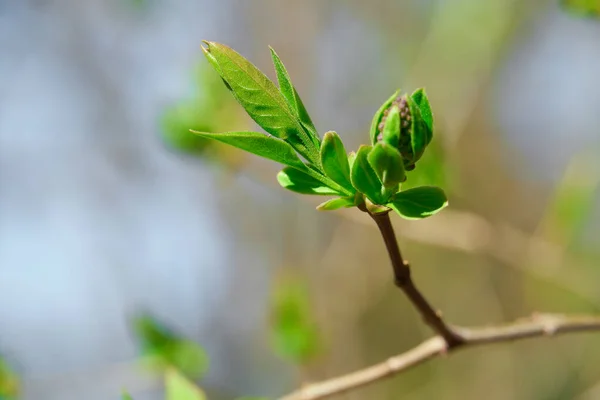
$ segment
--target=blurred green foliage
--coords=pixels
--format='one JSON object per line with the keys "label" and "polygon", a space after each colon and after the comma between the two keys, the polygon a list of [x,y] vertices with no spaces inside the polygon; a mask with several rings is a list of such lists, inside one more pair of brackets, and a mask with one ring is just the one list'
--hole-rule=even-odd
{"label": "blurred green foliage", "polygon": [[142,315],[135,318],[134,323],[135,331],[141,346],[143,358],[142,359],[143,364],[153,371],[163,372],[175,368],[187,377],[191,379],[200,379],[204,374],[208,368],[208,357],[203,348],[196,343],[181,337],[156,319],[148,315]]}
{"label": "blurred green foliage", "polygon": [[561,0],[560,5],[561,3],[562,8],[571,14],[579,16],[596,18],[600,17],[600,0]]}
{"label": "blurred green foliage", "polygon": [[[189,129],[204,132],[223,130],[230,130],[243,124],[236,106],[235,101],[230,95],[218,74],[207,68],[204,63],[197,65],[193,73],[192,93],[190,97],[182,100],[166,108],[162,114],[160,124],[162,129],[163,139],[168,146],[184,153],[196,155],[223,163],[228,163],[232,160],[230,148],[219,143],[193,134]],[[234,150],[234,154],[238,157],[240,152]]]}
{"label": "blurred green foliage", "polygon": [[16,374],[9,366],[4,359],[0,358],[0,400],[15,400],[19,398],[20,388],[19,380]]}
{"label": "blurred green foliage", "polygon": [[310,296],[306,285],[298,278],[287,276],[276,280],[275,289],[273,293],[271,305],[271,336],[273,349],[280,356],[296,364],[301,365],[309,361],[319,353],[322,348],[321,339],[313,315],[309,300]]}
{"label": "blurred green foliage", "polygon": [[560,181],[555,188],[551,199],[547,207],[541,226],[543,236],[566,246],[570,245],[582,230],[592,211],[595,204],[597,190],[600,184],[600,174],[595,156],[582,154],[573,158]]}
{"label": "blurred green foliage", "polygon": [[170,367],[165,374],[165,389],[166,393],[165,400],[206,400],[206,395],[202,390],[178,371]]}

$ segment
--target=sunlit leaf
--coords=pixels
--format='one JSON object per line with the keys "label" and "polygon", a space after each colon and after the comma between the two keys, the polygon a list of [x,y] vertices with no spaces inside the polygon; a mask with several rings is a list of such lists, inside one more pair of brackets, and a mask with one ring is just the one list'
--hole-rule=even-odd
{"label": "sunlit leaf", "polygon": [[377,204],[383,203],[382,189],[382,185],[376,173],[368,161],[368,155],[372,150],[372,146],[365,146],[361,146],[356,154],[356,158],[352,166],[351,175],[353,186],[360,192],[364,194],[373,202]]}
{"label": "sunlit leaf", "polygon": [[272,59],[277,75],[280,90],[302,123],[308,132],[312,137],[313,141],[318,147],[319,143],[318,133],[300,97],[297,92],[283,63],[273,48],[269,47],[271,52]]}
{"label": "sunlit leaf", "polygon": [[287,167],[278,173],[277,178],[280,185],[284,188],[301,194],[322,195],[331,195],[340,194],[338,191],[329,187],[306,172],[303,172],[293,168]]}
{"label": "sunlit leaf", "polygon": [[254,121],[273,136],[287,141],[301,154],[310,161],[319,164],[318,146],[304,128],[285,98],[274,84],[257,68],[245,58],[230,48],[222,44],[204,41],[207,46],[203,50],[209,61],[221,76],[235,97]]}
{"label": "sunlit leaf", "polygon": [[370,132],[370,138],[373,145],[377,143],[378,126],[380,123],[383,116],[384,111],[389,107],[396,97],[398,97],[400,90],[397,90],[392,96],[387,99],[377,111],[374,115],[371,125]]}
{"label": "sunlit leaf", "polygon": [[386,143],[377,143],[367,157],[370,164],[382,183],[387,188],[397,188],[399,184],[405,180],[405,172],[402,157],[399,151]]}
{"label": "sunlit leaf", "polygon": [[355,192],[350,179],[350,168],[346,151],[344,146],[340,138],[335,131],[329,131],[324,136],[320,151],[322,167],[327,176],[340,185],[352,193]]}
{"label": "sunlit leaf", "polygon": [[409,219],[420,219],[428,217],[435,214],[447,206],[448,202],[443,190],[437,187],[429,186],[422,186],[415,188],[401,191],[394,196],[393,202],[388,205],[404,218]]}
{"label": "sunlit leaf", "polygon": [[349,197],[341,197],[333,199],[327,201],[322,203],[316,207],[318,210],[327,211],[331,211],[343,208],[353,207],[355,204],[354,195]]}
{"label": "sunlit leaf", "polygon": [[191,131],[195,134],[202,137],[219,141],[230,145],[254,154],[295,168],[302,169],[306,168],[291,145],[279,139],[257,132],[234,132],[214,133]]}

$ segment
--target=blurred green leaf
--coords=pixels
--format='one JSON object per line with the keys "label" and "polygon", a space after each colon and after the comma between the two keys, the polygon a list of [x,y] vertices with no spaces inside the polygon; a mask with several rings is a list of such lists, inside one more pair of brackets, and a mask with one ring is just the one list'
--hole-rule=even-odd
{"label": "blurred green leaf", "polygon": [[351,175],[353,186],[360,192],[364,194],[373,202],[377,204],[383,203],[382,189],[382,185],[376,173],[368,161],[368,156],[372,150],[372,146],[368,146],[362,145],[356,154],[356,158],[352,166]]}
{"label": "blurred green leaf", "polygon": [[187,379],[174,368],[169,368],[165,374],[165,382],[166,400],[206,400],[206,397],[203,391],[193,383]]}
{"label": "blurred green leaf", "polygon": [[450,167],[445,161],[445,157],[443,149],[439,141],[432,141],[425,152],[422,157],[418,162],[418,167],[410,172],[410,178],[403,183],[403,189],[406,190],[410,188],[421,186],[438,186],[445,187],[449,186],[449,176],[452,176]]}
{"label": "blurred green leaf", "polygon": [[308,113],[305,108],[303,103],[295,88],[283,63],[273,48],[269,47],[271,52],[272,60],[276,70],[279,86],[281,92],[288,102],[290,106],[296,113],[303,126],[311,136],[313,141],[318,148],[319,146],[319,140],[317,131]]}
{"label": "blurred green leaf", "polygon": [[0,400],[17,400],[20,396],[20,383],[18,377],[15,372],[11,369],[4,359],[0,357]]}
{"label": "blurred green leaf", "polygon": [[324,171],[328,177],[352,193],[354,193],[354,188],[352,185],[350,178],[350,169],[348,159],[344,145],[337,133],[329,130],[324,136],[320,151],[321,163]]}
{"label": "blurred green leaf", "polygon": [[308,160],[319,165],[318,146],[304,129],[295,112],[291,109],[286,100],[276,86],[257,68],[245,58],[232,49],[222,44],[204,41],[207,46],[202,48],[205,54],[230,89],[234,96],[254,121],[266,131],[276,137],[287,141],[302,155]]}
{"label": "blurred green leaf", "polygon": [[429,186],[423,186],[415,188],[401,191],[394,196],[393,202],[388,205],[397,212],[402,217],[408,219],[420,219],[428,217],[437,213],[448,205],[447,199],[442,189],[437,187]]}
{"label": "blurred green leaf", "polygon": [[392,188],[394,192],[397,191],[398,185],[406,179],[402,157],[399,151],[388,144],[381,142],[374,146],[372,150],[368,155],[368,161],[382,183],[387,188]]}
{"label": "blurred green leaf", "polygon": [[544,236],[551,238],[568,245],[581,230],[593,209],[595,202],[597,190],[600,185],[600,174],[596,155],[582,155],[575,156],[568,166],[561,180],[556,187],[552,198],[547,208],[541,224]]}
{"label": "blurred green leaf", "polygon": [[171,367],[175,367],[184,374],[193,379],[198,379],[202,377],[208,368],[208,357],[203,348],[196,343],[181,337],[149,315],[144,315],[137,317],[134,321],[135,331],[142,347],[143,357],[142,361],[149,369],[161,372]]}
{"label": "blurred green leaf", "polygon": [[600,18],[600,0],[561,0],[560,3],[562,8],[568,12],[574,15],[586,17]]}
{"label": "blurred green leaf", "polygon": [[126,392],[124,392],[121,397],[121,400],[133,400],[133,398]]}
{"label": "blurred green leaf", "polygon": [[297,364],[304,364],[317,355],[321,348],[318,330],[313,320],[308,291],[305,285],[297,279],[286,277],[277,283],[273,297],[271,314],[272,318],[272,342],[275,350],[280,356]]}
{"label": "blurred green leaf", "polygon": [[294,168],[286,167],[278,173],[277,178],[280,185],[284,188],[301,194],[320,195],[333,195],[340,194],[338,191],[326,185],[312,176],[308,172],[304,172]]}
{"label": "blurred green leaf", "polygon": [[191,131],[195,134],[204,138],[213,139],[246,151],[251,153],[304,171],[306,167],[300,159],[291,145],[279,139],[257,132],[234,132],[214,133]]}
{"label": "blurred green leaf", "polygon": [[327,201],[322,203],[316,207],[318,210],[325,211],[331,211],[343,208],[353,207],[355,204],[355,199],[353,195],[349,197],[341,197],[333,199]]}

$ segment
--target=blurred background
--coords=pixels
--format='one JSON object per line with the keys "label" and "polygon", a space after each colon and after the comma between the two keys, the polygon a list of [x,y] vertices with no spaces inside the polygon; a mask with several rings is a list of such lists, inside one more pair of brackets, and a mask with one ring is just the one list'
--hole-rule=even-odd
{"label": "blurred background", "polygon": [[[313,208],[324,199],[297,195],[277,187],[275,164],[190,135],[188,129],[216,131],[257,129],[201,56],[201,39],[219,41],[236,49],[274,79],[267,45],[273,46],[284,61],[319,131],[336,130],[350,149],[367,142],[371,116],[395,89],[427,88],[437,128],[431,150],[408,181],[441,185],[448,193],[451,207],[431,219],[414,223],[393,217],[403,251],[412,264],[417,283],[453,324],[482,325],[508,321],[537,312],[600,313],[600,158],[600,22],[591,15],[599,10],[598,2],[574,1],[562,6],[555,0],[375,0],[371,1],[193,0],[0,0],[0,399],[91,400],[117,399],[125,387],[136,400],[163,399],[161,370],[172,364],[201,385],[209,399],[230,399],[244,395],[277,397],[305,383],[347,373],[406,350],[432,335],[393,283],[384,245],[372,221],[357,210],[318,212]],[[462,352],[427,363],[397,377],[336,397],[340,399],[467,399],[600,400],[600,336],[588,334],[507,344]]]}

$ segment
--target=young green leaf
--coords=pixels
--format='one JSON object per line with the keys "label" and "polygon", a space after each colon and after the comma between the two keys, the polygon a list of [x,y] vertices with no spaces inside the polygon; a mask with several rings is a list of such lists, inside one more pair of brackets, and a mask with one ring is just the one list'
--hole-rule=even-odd
{"label": "young green leaf", "polygon": [[316,207],[317,210],[326,211],[331,211],[336,210],[342,208],[347,208],[355,206],[355,196],[350,196],[348,197],[340,197],[332,199],[322,203]]}
{"label": "young green leaf", "polygon": [[310,135],[317,148],[319,145],[319,140],[317,131],[300,97],[297,92],[283,63],[273,48],[269,47],[271,52],[272,60],[275,68],[280,89],[281,92],[292,108],[296,113],[297,116]]}
{"label": "young green leaf", "polygon": [[413,151],[413,157],[417,160],[421,157],[425,150],[425,149],[432,139],[432,132],[428,127],[421,115],[419,107],[412,98],[408,97],[407,101],[412,117],[411,126],[412,124],[411,133],[411,144]]}
{"label": "young green leaf", "polygon": [[400,94],[400,88],[389,98],[383,104],[377,111],[374,116],[372,122],[370,130],[370,138],[373,145],[377,143],[378,127],[380,123],[383,116],[384,111],[389,107],[394,100]]}
{"label": "young green leaf", "polygon": [[372,146],[368,146],[362,145],[359,149],[356,155],[356,158],[352,166],[351,174],[351,178],[354,188],[365,195],[373,202],[377,204],[383,203],[382,189],[382,185],[376,173],[373,169],[368,161],[368,155],[372,150]]}
{"label": "young green leaf", "polygon": [[259,156],[265,158],[299,169],[306,169],[306,167],[300,159],[291,145],[279,139],[257,132],[234,132],[214,133],[192,131],[191,132],[202,137],[216,140],[230,145]]}
{"label": "young green leaf", "polygon": [[411,96],[412,99],[418,107],[420,111],[421,116],[428,127],[430,131],[433,131],[433,117],[429,101],[426,93],[424,89],[420,88],[415,91]]}
{"label": "young green leaf", "polygon": [[206,400],[206,397],[203,391],[173,368],[170,368],[165,375],[165,382],[166,400]]}
{"label": "young green leaf", "polygon": [[297,116],[276,86],[255,66],[234,50],[222,44],[204,41],[208,48],[202,48],[210,62],[224,80],[236,99],[244,108],[253,120],[270,134],[276,137],[287,141],[302,155],[310,161],[316,164],[319,162],[318,147],[305,130]]}
{"label": "young green leaf", "polygon": [[387,204],[405,219],[420,219],[428,217],[437,213],[448,205],[447,199],[442,189],[434,186],[423,186],[403,191],[396,194],[393,199],[392,203]]}
{"label": "young green leaf", "polygon": [[320,151],[321,159],[321,164],[326,175],[340,185],[351,192],[355,192],[350,179],[350,168],[347,155],[343,143],[337,133],[329,130],[324,136]]}
{"label": "young green leaf", "polygon": [[133,400],[133,398],[126,392],[124,392],[121,397],[121,400]]}
{"label": "young green leaf", "polygon": [[280,185],[284,188],[301,194],[322,195],[339,195],[340,193],[336,190],[329,187],[322,182],[313,177],[307,173],[294,168],[286,167],[278,173],[277,178]]}
{"label": "young green leaf", "polygon": [[390,145],[395,148],[398,148],[400,140],[401,126],[401,120],[399,108],[395,106],[390,109],[390,110],[387,116],[382,134],[382,138],[384,142]]}
{"label": "young green leaf", "polygon": [[386,188],[395,188],[397,189],[398,185],[406,179],[402,158],[400,152],[393,147],[386,143],[378,143],[368,155],[368,161],[373,168],[380,180]]}

